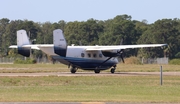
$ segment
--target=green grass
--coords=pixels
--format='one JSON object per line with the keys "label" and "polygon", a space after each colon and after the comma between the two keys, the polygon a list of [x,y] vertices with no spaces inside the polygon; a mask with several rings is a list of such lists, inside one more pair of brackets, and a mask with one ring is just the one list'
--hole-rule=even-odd
{"label": "green grass", "polygon": [[166,72],[173,72],[180,71],[180,65],[169,65],[163,64],[165,65],[151,64],[137,65],[131,64],[118,64],[117,66],[117,70],[115,71],[119,72],[117,71],[122,72],[159,72],[160,70],[160,66],[164,67],[163,68],[163,71]]}
{"label": "green grass", "polygon": [[[76,102],[98,102],[96,101],[105,102],[149,102],[158,103],[169,102],[176,103],[180,102],[180,76],[163,76],[163,86],[160,86],[160,80],[159,76],[151,75],[146,76],[72,76],[66,77],[68,76],[64,76],[56,77],[58,76],[40,77],[0,77],[0,102],[44,102]],[[67,66],[60,64],[54,64],[56,65],[48,64],[0,64],[0,73],[27,73],[50,72],[70,72]],[[159,72],[160,68],[160,65],[153,64],[149,65],[144,65],[122,64],[118,64],[116,72]],[[180,71],[180,65],[163,65],[163,72],[175,72]],[[84,70],[78,70],[79,72]]]}
{"label": "green grass", "polygon": [[[48,72],[69,72],[68,66],[61,64],[53,64],[55,65],[51,64],[0,64],[0,73],[31,73]],[[160,65],[154,64],[137,65],[131,64],[118,64],[117,67],[116,72],[159,72],[160,68]],[[171,72],[180,71],[180,65],[162,65],[163,67],[163,71],[166,72]],[[85,70],[83,70],[79,70],[76,72],[81,72]],[[105,70],[109,72],[111,70]]]}
{"label": "green grass", "polygon": [[61,64],[0,64],[0,73],[33,73],[48,72],[65,72],[69,71],[68,66]]}
{"label": "green grass", "polygon": [[180,76],[164,76],[163,85],[164,86],[160,86],[159,76],[149,75],[151,76],[78,76],[62,77],[64,76],[59,77],[55,76],[45,77],[0,77],[0,102],[30,102],[28,101],[35,102],[61,102],[65,101],[66,102],[94,102],[98,101],[103,102],[150,102],[157,103],[170,102],[175,103],[180,102]]}

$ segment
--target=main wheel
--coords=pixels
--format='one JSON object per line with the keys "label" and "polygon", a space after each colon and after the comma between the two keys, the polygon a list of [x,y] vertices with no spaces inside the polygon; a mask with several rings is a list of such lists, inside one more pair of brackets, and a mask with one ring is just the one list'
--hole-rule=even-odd
{"label": "main wheel", "polygon": [[96,73],[100,73],[100,69],[95,69],[94,72]]}
{"label": "main wheel", "polygon": [[70,69],[71,73],[76,73],[77,69],[76,71],[76,68],[71,67],[73,68]]}
{"label": "main wheel", "polygon": [[115,72],[115,68],[111,68],[111,73],[114,73]]}

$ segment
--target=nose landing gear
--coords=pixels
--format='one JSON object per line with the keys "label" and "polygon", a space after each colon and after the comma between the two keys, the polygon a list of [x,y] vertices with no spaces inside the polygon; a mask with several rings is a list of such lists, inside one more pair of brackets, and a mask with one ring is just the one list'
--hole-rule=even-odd
{"label": "nose landing gear", "polygon": [[110,72],[113,73],[114,73],[116,69],[116,65],[114,65],[113,68],[111,68]]}

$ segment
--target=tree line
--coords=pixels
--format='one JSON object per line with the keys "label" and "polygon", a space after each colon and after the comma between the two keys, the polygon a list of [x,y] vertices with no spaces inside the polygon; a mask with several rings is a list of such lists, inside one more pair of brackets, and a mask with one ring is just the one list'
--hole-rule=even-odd
{"label": "tree line", "polygon": [[[48,22],[40,23],[27,20],[9,20],[8,18],[4,18],[0,19],[0,57],[14,57],[18,56],[17,50],[7,48],[11,45],[17,44],[16,37],[16,31],[21,29],[25,29],[32,43],[41,44],[53,44],[53,37],[52,33],[54,29],[58,29],[59,28],[63,30],[66,39],[69,45],[73,44],[78,45],[118,45],[123,44],[121,45],[142,44],[162,44],[166,43],[169,46],[162,48],[151,48],[133,49],[125,50],[125,57],[133,56],[142,57],[146,57],[144,58],[150,57],[152,58],[159,57],[180,58],[180,21],[178,18],[170,19],[164,19],[158,20],[151,24],[148,24],[146,20],[141,21],[133,20],[131,16],[126,14],[124,15],[118,15],[112,19],[104,20],[96,20],[92,18],[85,21],[79,21],[67,22],[63,20],[54,23]],[[41,57],[46,55],[40,51],[33,51],[33,57]]]}

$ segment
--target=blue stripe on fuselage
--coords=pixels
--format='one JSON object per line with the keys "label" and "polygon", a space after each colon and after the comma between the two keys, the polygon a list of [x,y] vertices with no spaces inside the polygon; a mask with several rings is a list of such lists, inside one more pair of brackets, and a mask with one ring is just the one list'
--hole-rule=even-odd
{"label": "blue stripe on fuselage", "polygon": [[109,68],[115,65],[116,64],[118,63],[115,61],[109,60],[103,64],[102,63],[106,60],[99,60],[93,59],[83,58],[69,57],[53,56],[52,56],[53,58],[67,65],[70,64],[72,64],[79,67],[80,68],[86,70],[93,70],[97,67],[99,67],[99,69],[104,70]]}

